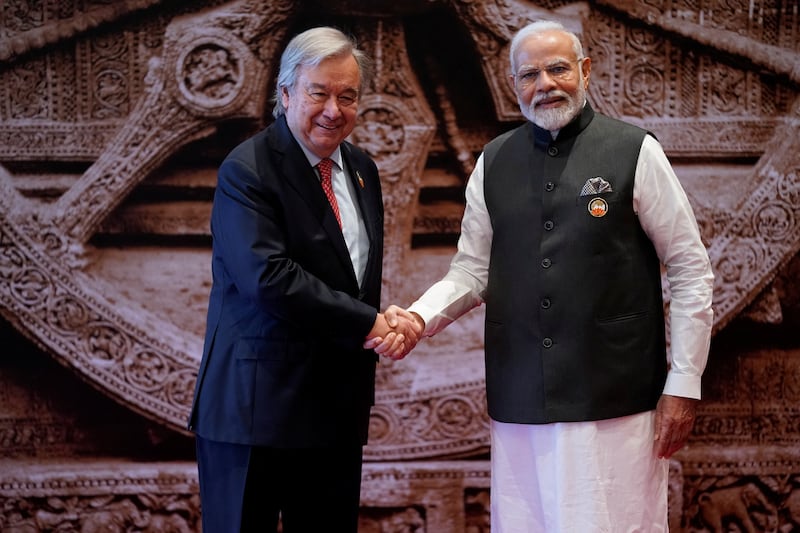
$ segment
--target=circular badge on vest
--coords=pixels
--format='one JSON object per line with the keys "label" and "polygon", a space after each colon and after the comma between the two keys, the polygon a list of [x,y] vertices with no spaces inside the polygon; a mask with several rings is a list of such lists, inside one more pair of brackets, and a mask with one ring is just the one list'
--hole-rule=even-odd
{"label": "circular badge on vest", "polygon": [[587,207],[590,214],[594,217],[601,217],[605,216],[608,210],[608,205],[606,201],[602,198],[597,197],[590,200]]}

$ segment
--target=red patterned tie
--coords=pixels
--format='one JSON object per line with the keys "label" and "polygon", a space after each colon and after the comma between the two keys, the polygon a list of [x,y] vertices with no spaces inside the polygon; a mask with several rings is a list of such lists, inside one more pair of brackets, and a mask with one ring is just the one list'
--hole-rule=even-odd
{"label": "red patterned tie", "polygon": [[332,186],[332,177],[331,173],[332,169],[332,160],[328,158],[324,158],[317,165],[321,178],[321,184],[327,198],[332,208],[341,229],[342,224],[337,201]]}

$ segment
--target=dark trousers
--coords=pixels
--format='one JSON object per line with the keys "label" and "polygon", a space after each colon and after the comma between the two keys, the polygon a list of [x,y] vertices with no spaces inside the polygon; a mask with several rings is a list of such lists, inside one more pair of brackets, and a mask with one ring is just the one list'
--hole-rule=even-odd
{"label": "dark trousers", "polygon": [[357,532],[360,496],[362,449],[360,445],[331,448],[279,449],[218,442],[196,437],[203,533],[275,533],[280,519],[284,533]]}

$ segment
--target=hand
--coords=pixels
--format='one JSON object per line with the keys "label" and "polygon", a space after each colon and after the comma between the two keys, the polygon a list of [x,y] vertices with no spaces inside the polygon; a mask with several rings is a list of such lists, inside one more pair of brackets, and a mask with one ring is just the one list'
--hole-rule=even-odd
{"label": "hand", "polygon": [[677,451],[685,445],[694,423],[698,400],[668,395],[662,395],[656,407],[655,422],[655,439],[654,446],[657,457],[668,459]]}
{"label": "hand", "polygon": [[421,336],[425,326],[424,320],[417,313],[412,313],[396,305],[392,305],[387,308],[384,315],[388,325],[405,338],[401,346],[390,337],[382,338],[378,336],[370,338],[365,343],[364,347],[374,349],[376,353],[395,360],[402,359],[415,347]]}
{"label": "hand", "polygon": [[363,345],[364,349],[372,349],[379,344],[388,356],[394,358],[397,354],[401,354],[405,352],[404,344],[405,336],[400,332],[394,330],[392,326],[388,323],[383,313],[378,313],[376,317],[374,325],[368,334]]}
{"label": "hand", "polygon": [[396,305],[390,305],[384,313],[389,326],[402,333],[405,337],[407,346],[410,342],[409,352],[419,342],[425,327],[425,323],[421,316],[416,313],[410,312]]}

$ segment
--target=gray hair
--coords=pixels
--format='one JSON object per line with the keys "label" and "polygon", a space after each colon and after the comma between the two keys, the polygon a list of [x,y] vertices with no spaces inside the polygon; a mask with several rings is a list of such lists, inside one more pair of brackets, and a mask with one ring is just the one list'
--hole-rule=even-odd
{"label": "gray hair", "polygon": [[515,56],[517,51],[523,42],[532,36],[551,31],[560,31],[570,36],[573,42],[573,50],[578,60],[584,59],[583,47],[577,35],[571,31],[567,30],[560,22],[545,20],[541,20],[529,24],[518,31],[512,39],[510,47],[509,56],[512,74],[516,74],[517,66],[515,63]]}
{"label": "gray hair", "polygon": [[346,35],[338,29],[327,27],[316,27],[305,31],[292,38],[282,54],[274,98],[273,116],[277,118],[284,114],[286,110],[283,105],[281,94],[283,88],[294,88],[297,80],[299,66],[318,66],[324,59],[352,55],[358,64],[360,76],[359,97],[363,94],[364,88],[372,74],[372,62],[365,52],[359,49],[354,38]]}

